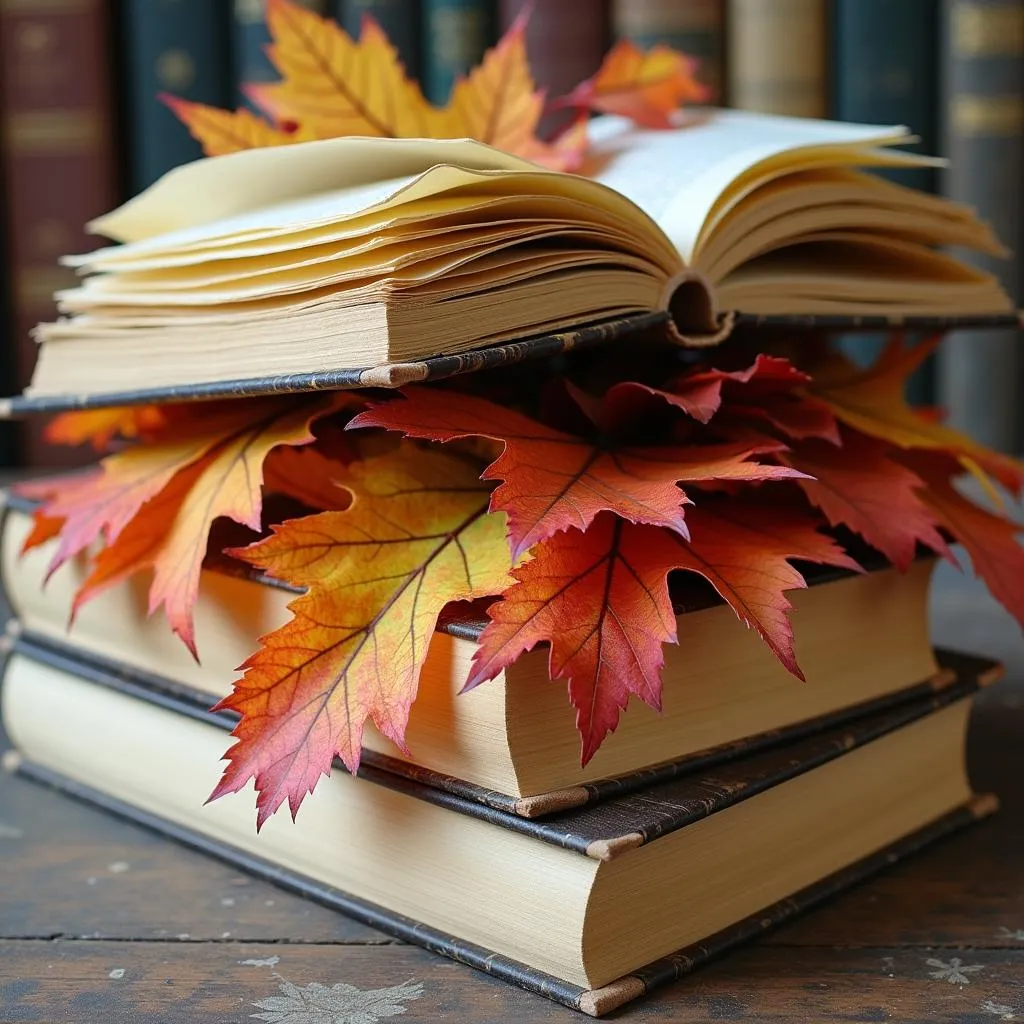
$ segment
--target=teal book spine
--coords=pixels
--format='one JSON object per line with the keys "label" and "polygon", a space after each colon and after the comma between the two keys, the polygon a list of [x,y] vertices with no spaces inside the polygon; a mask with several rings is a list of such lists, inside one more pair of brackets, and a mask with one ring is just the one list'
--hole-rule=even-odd
{"label": "teal book spine", "polygon": [[337,0],[336,17],[343,28],[354,38],[359,37],[363,16],[370,15],[376,20],[395,47],[409,77],[418,80],[421,72],[420,59],[421,37],[421,3],[417,0]]}
{"label": "teal book spine", "polygon": [[201,148],[177,118],[157,97],[163,92],[191,101],[226,107],[230,102],[230,80],[226,57],[227,26],[222,7],[207,0],[177,0],[173,3],[144,0],[126,0],[121,9],[123,41],[128,187],[132,195],[142,190],[172,168],[201,156]]}
{"label": "teal book spine", "polygon": [[435,104],[444,104],[449,96],[454,82],[479,63],[485,51],[495,40],[495,9],[491,0],[423,0],[422,7],[423,24],[422,29],[421,72],[422,85],[427,98]]}
{"label": "teal book spine", "polygon": [[[939,6],[932,0],[835,0],[832,12],[831,68],[832,117],[838,120],[865,123],[906,125],[922,140],[912,148],[932,155],[939,153],[938,126]],[[934,402],[935,366],[931,359],[909,381],[907,397],[912,404],[925,405]],[[936,171],[932,167],[878,171],[897,183],[928,192],[936,191]],[[879,353],[884,337],[859,335],[845,338],[840,344],[846,354],[861,364],[870,364]]]}
{"label": "teal book spine", "polygon": [[[232,0],[231,50],[235,101],[241,105],[253,107],[242,89],[245,85],[279,81],[280,76],[265,51],[272,40],[266,24],[265,9],[265,0]],[[326,12],[326,0],[297,0],[305,7],[322,14]],[[212,9],[220,7],[218,0],[194,0]]]}

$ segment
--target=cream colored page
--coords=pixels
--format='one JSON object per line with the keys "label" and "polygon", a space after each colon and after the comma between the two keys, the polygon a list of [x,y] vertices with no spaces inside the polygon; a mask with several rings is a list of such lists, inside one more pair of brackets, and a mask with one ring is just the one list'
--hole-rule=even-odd
{"label": "cream colored page", "polygon": [[201,159],[172,170],[138,196],[108,214],[91,221],[89,231],[123,242],[136,241],[190,226],[208,223],[304,196],[369,184],[385,179],[413,176],[441,163],[482,170],[536,170],[535,165],[471,140],[343,138],[249,150],[218,157]]}
{"label": "cream colored page", "polygon": [[635,128],[624,118],[608,117],[596,120],[592,126],[592,155],[600,166],[593,177],[629,198],[658,223],[689,264],[703,223],[728,185],[763,161],[792,150],[828,146],[872,146],[906,136],[906,128],[862,125],[755,114],[728,110],[712,110],[691,115],[692,122],[674,131],[654,131]]}

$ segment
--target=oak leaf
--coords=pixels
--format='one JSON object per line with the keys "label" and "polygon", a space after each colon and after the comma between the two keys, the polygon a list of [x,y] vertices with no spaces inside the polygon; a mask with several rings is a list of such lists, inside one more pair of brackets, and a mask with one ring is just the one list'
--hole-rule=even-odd
{"label": "oak leaf", "polygon": [[920,449],[950,453],[958,459],[963,467],[977,476],[985,487],[992,487],[986,474],[993,476],[1014,494],[1019,494],[1024,484],[1024,465],[1012,458],[997,453],[939,422],[930,414],[919,414],[905,402],[904,391],[908,378],[936,348],[942,336],[936,336],[906,348],[901,336],[894,336],[872,367],[862,370],[839,358],[834,358],[815,368],[810,391],[828,405],[839,419],[853,428],[903,449]]}
{"label": "oak leaf", "polygon": [[347,511],[322,513],[276,525],[271,536],[247,548],[228,552],[290,584],[308,589],[289,606],[294,616],[285,626],[262,638],[262,647],[244,663],[245,675],[219,706],[241,713],[227,768],[212,797],[234,792],[255,778],[259,826],[287,799],[293,817],[337,754],[353,772],[359,766],[363,728],[368,717],[382,733],[404,750],[404,734],[421,667],[439,615],[446,602],[498,594],[511,582],[504,516],[487,512],[489,491],[469,461],[405,444],[395,453],[351,465],[346,483],[354,497]]}
{"label": "oak leaf", "polygon": [[606,55],[599,70],[590,78],[579,84],[572,92],[556,101],[552,107],[579,107],[628,117],[641,126],[654,129],[673,127],[672,114],[685,103],[706,101],[710,92],[694,76],[697,62],[661,43],[645,52],[629,40],[620,40]]}
{"label": "oak leaf", "polygon": [[692,539],[688,542],[668,530],[629,523],[603,512],[584,533],[571,529],[537,545],[531,560],[513,571],[517,581],[487,610],[491,620],[481,637],[466,687],[471,688],[494,676],[540,642],[550,643],[549,672],[552,679],[568,679],[570,701],[576,708],[582,763],[589,761],[608,732],[614,730],[631,694],[658,710],[661,704],[662,644],[676,641],[676,623],[669,598],[667,575],[671,569],[685,569],[704,576],[747,625],[754,627],[788,670],[799,676],[784,591],[807,584],[787,559],[796,557],[855,569],[859,568],[831,539],[816,531],[820,521],[803,509],[728,498],[703,502],[692,510]]}
{"label": "oak leaf", "polygon": [[225,110],[163,94],[159,97],[172,110],[202,147],[206,156],[220,156],[248,149],[284,145],[311,140],[315,137],[308,129],[288,131],[275,127],[244,107],[235,111]]}
{"label": "oak leaf", "polygon": [[741,443],[699,446],[640,446],[625,444],[594,429],[593,436],[577,436],[548,426],[525,415],[482,398],[428,387],[407,388],[402,399],[379,404],[353,418],[350,427],[381,427],[417,438],[446,442],[469,437],[486,437],[505,444],[502,454],[485,468],[482,479],[504,481],[492,492],[491,510],[507,512],[513,557],[517,557],[542,540],[571,527],[585,531],[598,513],[608,510],[631,522],[665,526],[687,536],[683,505],[690,501],[676,483],[719,480],[754,481],[790,478],[800,475],[794,469],[749,461],[750,457],[772,448]]}
{"label": "oak leaf", "polygon": [[844,525],[862,536],[867,542],[880,551],[901,571],[907,571],[914,558],[918,542],[937,552],[949,556],[948,546],[936,527],[936,519],[921,494],[925,484],[914,472],[889,457],[892,447],[886,443],[849,428],[843,428],[841,448],[815,439],[797,443],[791,451],[779,456],[786,463],[805,472],[812,478],[797,481],[807,498],[820,509],[833,526]]}
{"label": "oak leaf", "polygon": [[69,445],[80,445],[88,442],[98,451],[106,450],[115,438],[135,439],[155,433],[166,425],[167,419],[165,412],[158,405],[142,405],[138,406],[117,406],[94,409],[69,411],[56,416],[45,426],[44,437],[48,442]]}

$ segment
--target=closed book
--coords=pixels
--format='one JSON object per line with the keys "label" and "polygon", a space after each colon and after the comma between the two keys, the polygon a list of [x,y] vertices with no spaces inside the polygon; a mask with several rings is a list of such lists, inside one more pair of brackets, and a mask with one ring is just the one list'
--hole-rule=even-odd
{"label": "closed book", "polygon": [[[932,0],[906,0],[897,4],[886,0],[836,0],[832,8],[830,57],[831,67],[831,116],[846,121],[899,123],[909,125],[920,141],[912,147],[923,153],[939,153],[938,5]],[[880,170],[880,174],[900,184],[928,192],[935,192],[937,169],[929,167]],[[911,378],[907,396],[913,404],[934,404],[934,364],[932,359]],[[843,339],[843,350],[862,366],[871,363],[881,351],[882,340],[865,334]]]}
{"label": "closed book", "polygon": [[[936,661],[928,636],[927,593],[933,562],[922,559],[904,576],[887,567],[865,574],[822,572],[807,590],[793,592],[796,649],[807,683],[791,678],[752,631],[746,630],[708,588],[676,589],[678,645],[666,649],[661,714],[637,703],[585,767],[580,766],[579,741],[564,685],[550,682],[545,649],[527,653],[499,677],[464,694],[460,694],[483,622],[448,615],[431,643],[406,735],[410,754],[404,754],[368,725],[364,738],[365,757],[398,773],[447,777],[443,785],[523,816],[589,802],[693,769],[694,765],[724,762],[756,747],[770,746],[873,708],[943,690],[953,678],[948,666]],[[42,586],[55,541],[18,557],[31,520],[14,506],[3,521],[2,582],[9,603],[25,631],[53,647],[147,682],[150,689],[189,694],[207,706],[230,692],[238,666],[258,647],[258,638],[288,621],[287,605],[296,592],[260,580],[203,571],[195,617],[200,665],[158,617],[148,618],[144,594],[130,585],[109,589],[78,610],[72,629],[68,629],[72,597],[84,579],[85,566],[71,562]]]}
{"label": "closed book", "polygon": [[[943,9],[944,152],[951,164],[942,174],[942,189],[947,196],[972,207],[995,227],[1013,258],[1003,259],[971,255],[972,263],[998,276],[1017,304],[1024,301],[1021,254],[1024,249],[1024,212],[1021,183],[1024,178],[1024,0],[946,0]],[[1019,332],[1009,330],[1001,332],[958,332],[945,340],[939,356],[939,403],[947,411],[951,423],[984,444],[1006,451],[1021,451],[1024,444],[1021,414],[1024,361]]]}
{"label": "closed book", "polygon": [[612,0],[612,28],[616,39],[627,39],[644,49],[663,43],[698,60],[697,79],[709,89],[708,102],[716,103],[722,102],[725,0]]}
{"label": "closed book", "polygon": [[424,92],[431,102],[442,106],[447,102],[453,85],[460,76],[464,76],[479,63],[485,51],[495,40],[495,6],[492,0],[424,0],[422,14],[421,79]]}
{"label": "closed book", "polygon": [[420,74],[421,26],[421,0],[335,0],[335,16],[345,31],[355,38],[359,37],[364,16],[368,15],[375,19],[396,49],[409,77],[416,79]]}
{"label": "closed book", "polygon": [[964,767],[963,745],[972,691],[998,671],[991,663],[960,657],[961,680],[944,698],[922,702],[735,763],[728,770],[690,776],[590,808],[531,822],[455,798],[385,773],[357,778],[336,771],[305,804],[295,824],[276,816],[256,837],[247,801],[236,798],[202,806],[216,776],[215,758],[231,722],[163,699],[47,658],[46,652],[18,643],[4,668],[2,720],[28,770],[174,836],[330,903],[366,922],[597,1016],[680,976],[708,956],[769,927],[954,826],[993,809],[992,799],[973,797]]}
{"label": "closed book", "polygon": [[730,105],[740,109],[805,117],[823,117],[828,109],[827,80],[827,0],[727,0],[726,28],[727,38],[727,94]]}
{"label": "closed book", "polygon": [[201,148],[171,111],[159,99],[160,93],[169,93],[186,100],[224,107],[232,105],[229,69],[226,62],[228,25],[222,5],[203,0],[176,0],[172,3],[153,3],[148,0],[125,0],[121,8],[123,49],[123,93],[127,108],[126,140],[128,161],[128,187],[131,194],[136,194],[176,165],[201,157]]}
{"label": "closed book", "polygon": [[[280,77],[266,51],[272,41],[266,22],[265,12],[266,0],[232,0],[232,19],[230,29],[230,41],[231,71],[236,102],[240,104],[250,104],[244,88],[250,84],[278,81]],[[326,13],[327,0],[296,0],[302,5],[321,14]],[[216,10],[219,5],[208,0],[202,0],[203,9]]]}
{"label": "closed book", "polygon": [[481,348],[567,332],[622,318],[668,313],[663,340],[706,348],[730,335],[738,315],[891,319],[1012,314],[1012,304],[995,279],[940,251],[948,243],[999,253],[1000,241],[968,209],[888,182],[863,168],[928,165],[928,158],[895,149],[910,137],[906,129],[713,109],[672,129],[644,130],[617,116],[593,120],[589,153],[600,168],[593,177],[554,172],[471,140],[345,137],[247,150],[184,165],[89,227],[122,243],[64,259],[87,275],[84,283],[59,295],[63,319],[36,328],[42,352],[28,392],[35,396],[119,394],[143,387],[183,389],[220,382],[230,394],[252,393],[246,380],[280,377],[314,375],[322,388],[342,369],[364,385],[426,379],[434,370],[424,360],[449,356],[448,365],[473,365]]}
{"label": "closed book", "polygon": [[[3,328],[14,358],[14,376],[21,386],[31,378],[38,348],[29,336],[34,323],[54,315],[53,292],[73,283],[74,275],[57,265],[58,254],[89,245],[83,225],[120,197],[113,132],[114,116],[111,75],[112,57],[107,39],[111,12],[107,0],[83,0],[72,4],[0,3],[0,108],[5,212],[5,265],[10,283],[10,314]],[[57,452],[42,441],[41,423],[26,424],[19,439],[20,462],[38,466],[70,464],[85,458],[74,451]]]}
{"label": "closed book", "polygon": [[[532,73],[537,84],[551,99],[566,94],[597,71],[608,48],[610,33],[608,0],[558,0],[558,2],[530,3],[530,16],[526,31],[527,50]],[[505,32],[528,4],[530,0],[498,0],[499,32]],[[572,119],[571,111],[546,113],[539,124],[542,137],[563,129]]]}

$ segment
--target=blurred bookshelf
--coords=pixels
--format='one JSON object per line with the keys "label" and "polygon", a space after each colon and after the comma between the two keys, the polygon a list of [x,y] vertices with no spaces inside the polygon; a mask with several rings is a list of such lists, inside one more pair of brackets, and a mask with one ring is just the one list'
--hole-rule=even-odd
{"label": "blurred bookshelf", "polygon": [[[537,83],[554,95],[592,73],[615,38],[630,38],[644,47],[664,42],[700,59],[700,76],[718,103],[775,113],[908,125],[922,138],[918,148],[953,160],[948,172],[913,171],[904,183],[945,193],[980,210],[1012,251],[1021,250],[1024,113],[1024,0],[535,0],[527,41]],[[199,156],[198,146],[156,96],[163,91],[211,105],[231,107],[248,102],[241,86],[274,79],[262,0],[6,0],[0,6],[0,161],[4,339],[0,359],[3,393],[16,393],[28,382],[35,354],[29,328],[55,315],[51,295],[68,281],[56,262],[58,255],[93,245],[81,228],[86,221],[146,187],[168,169]],[[303,0],[306,5],[356,33],[364,13],[378,18],[432,102],[444,103],[455,79],[472,67],[523,6],[522,0]],[[1019,332],[962,332],[945,340],[937,358],[912,383],[911,400],[944,408],[951,423],[1003,451],[1024,451],[1024,353]],[[40,444],[37,427],[0,430],[0,459],[4,466],[53,465],[55,454]],[[1019,258],[991,264],[1019,305],[1024,291]],[[878,339],[865,336],[842,339],[850,357],[867,363],[877,351]]]}

